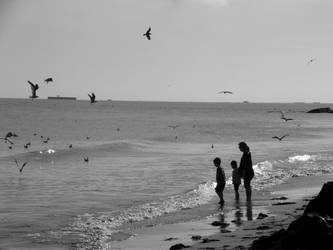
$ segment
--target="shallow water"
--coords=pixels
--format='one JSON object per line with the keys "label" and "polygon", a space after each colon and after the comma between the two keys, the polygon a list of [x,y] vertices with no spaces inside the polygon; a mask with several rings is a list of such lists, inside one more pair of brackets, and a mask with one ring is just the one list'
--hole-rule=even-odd
{"label": "shallow water", "polygon": [[[215,170],[211,160],[217,156],[221,157],[227,176],[231,176],[229,162],[234,159],[239,160],[238,142],[244,140],[250,144],[256,175],[253,185],[258,191],[297,175],[319,175],[332,172],[333,168],[331,162],[333,155],[331,148],[333,123],[333,116],[329,114],[307,114],[303,112],[319,105],[311,104],[176,103],[140,102],[102,102],[92,105],[85,101],[17,100],[1,100],[0,101],[0,134],[4,136],[9,130],[20,135],[14,141],[13,149],[8,149],[9,144],[0,143],[0,165],[1,171],[0,194],[2,198],[0,205],[0,247],[35,246],[94,249],[103,249],[117,231],[127,228],[152,223],[173,223],[179,221],[201,218],[214,211],[196,209],[215,202],[214,184]],[[277,110],[284,110],[287,116],[295,119],[288,122],[281,120]],[[18,171],[14,158],[20,163],[28,162],[22,173]],[[271,136],[289,134],[282,142],[274,141]],[[184,217],[183,209],[193,209]],[[28,142],[32,144],[27,150],[22,146]],[[41,142],[47,137],[51,137],[48,143]],[[83,161],[83,157],[89,157],[88,164]],[[232,192],[230,184],[225,192]],[[180,125],[175,130],[170,125]]]}

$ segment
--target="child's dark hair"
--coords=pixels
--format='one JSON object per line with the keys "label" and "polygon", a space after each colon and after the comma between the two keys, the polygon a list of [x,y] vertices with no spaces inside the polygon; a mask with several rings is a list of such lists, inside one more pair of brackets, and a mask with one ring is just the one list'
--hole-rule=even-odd
{"label": "child's dark hair", "polygon": [[237,168],[237,162],[234,160],[232,160],[230,164],[231,164],[232,168]]}
{"label": "child's dark hair", "polygon": [[214,165],[219,166],[221,163],[221,159],[218,157],[217,157],[213,160],[214,164]]}

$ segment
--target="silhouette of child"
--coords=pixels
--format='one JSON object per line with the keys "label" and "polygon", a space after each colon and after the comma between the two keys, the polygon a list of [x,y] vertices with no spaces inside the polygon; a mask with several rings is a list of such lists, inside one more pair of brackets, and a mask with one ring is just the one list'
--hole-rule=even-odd
{"label": "silhouette of child", "polygon": [[234,161],[230,161],[232,162],[230,163],[233,170],[232,171],[232,182],[234,187],[235,195],[235,200],[239,200],[239,187],[241,183],[241,179],[239,173],[238,174],[237,162],[233,160]]}
{"label": "silhouette of child", "polygon": [[217,169],[216,170],[216,179],[217,185],[215,189],[216,192],[220,199],[220,202],[218,202],[222,205],[224,204],[223,193],[225,187],[226,181],[226,179],[224,171],[221,166],[221,159],[217,157],[217,158],[214,159],[213,162]]}

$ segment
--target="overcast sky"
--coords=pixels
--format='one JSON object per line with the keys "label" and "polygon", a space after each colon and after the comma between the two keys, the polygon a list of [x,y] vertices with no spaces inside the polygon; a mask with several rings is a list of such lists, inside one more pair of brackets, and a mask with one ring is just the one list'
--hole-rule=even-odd
{"label": "overcast sky", "polygon": [[[206,101],[297,102],[333,102],[333,0],[327,0],[7,0],[0,0],[0,78],[1,90],[0,97],[26,98],[31,94],[27,80],[38,83],[40,88],[37,94],[42,98],[55,95],[74,96],[80,99],[88,99],[87,93],[94,91],[98,99],[127,100],[179,101]],[[143,34],[150,25],[152,29],[152,40],[148,41]],[[235,95],[226,95],[216,94],[221,90],[231,90]],[[55,81],[47,85],[42,81],[48,77],[53,77]],[[307,64],[311,58],[317,58],[314,62]]]}

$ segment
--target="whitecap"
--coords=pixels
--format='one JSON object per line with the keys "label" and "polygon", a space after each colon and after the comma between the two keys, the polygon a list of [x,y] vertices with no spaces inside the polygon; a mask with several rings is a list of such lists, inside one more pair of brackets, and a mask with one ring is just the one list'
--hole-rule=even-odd
{"label": "whitecap", "polygon": [[288,162],[290,163],[301,162],[305,162],[311,160],[313,160],[317,157],[314,155],[310,155],[306,154],[304,155],[299,155],[293,156],[288,158]]}

